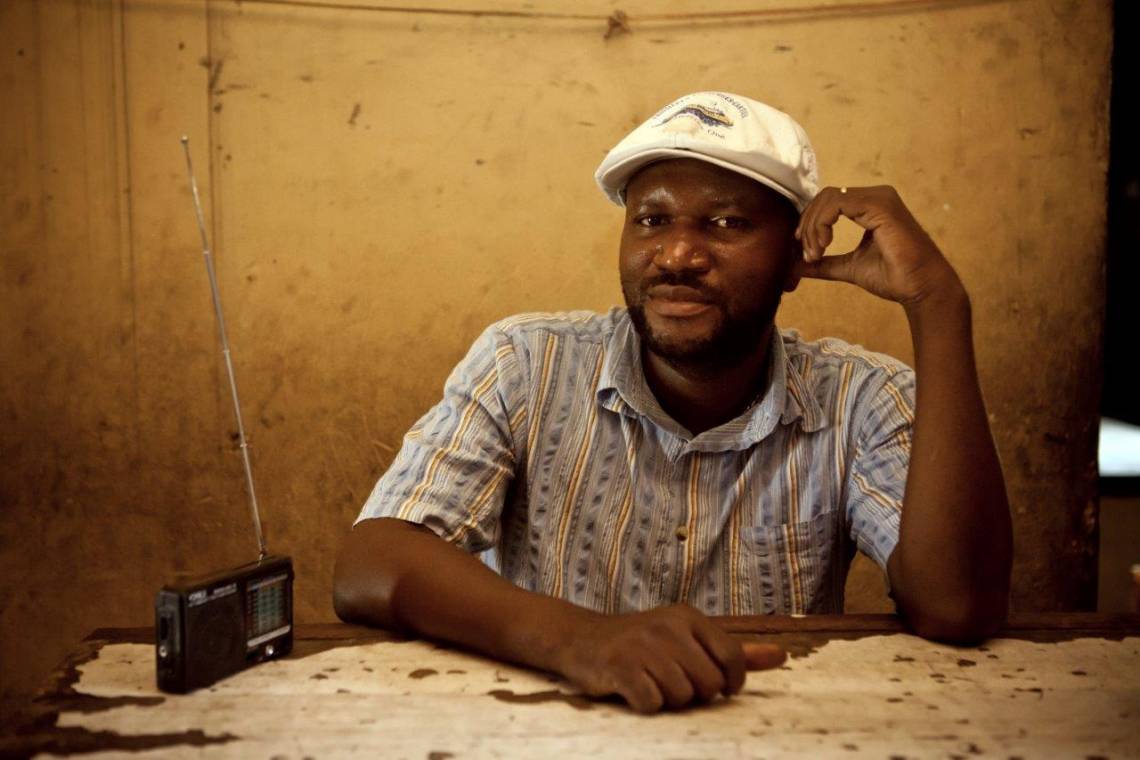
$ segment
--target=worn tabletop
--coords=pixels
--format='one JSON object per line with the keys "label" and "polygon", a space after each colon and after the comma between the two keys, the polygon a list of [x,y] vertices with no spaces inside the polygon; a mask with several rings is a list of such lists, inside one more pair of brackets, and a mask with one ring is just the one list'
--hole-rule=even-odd
{"label": "worn tabletop", "polygon": [[1140,757],[1140,616],[1063,615],[1016,616],[998,637],[975,649],[928,642],[906,633],[892,615],[717,618],[726,629],[747,638],[781,643],[792,655],[781,669],[750,673],[742,693],[707,706],[643,718],[614,701],[588,700],[555,676],[502,664],[439,644],[346,625],[299,626],[293,653],[286,659],[262,664],[195,693],[175,697],[155,690],[154,647],[150,629],[97,630],[61,665],[50,683],[0,739],[0,753],[6,757],[82,753],[86,756],[317,758],[348,756],[406,758],[550,757],[700,758],[811,756],[852,758],[943,757]]}

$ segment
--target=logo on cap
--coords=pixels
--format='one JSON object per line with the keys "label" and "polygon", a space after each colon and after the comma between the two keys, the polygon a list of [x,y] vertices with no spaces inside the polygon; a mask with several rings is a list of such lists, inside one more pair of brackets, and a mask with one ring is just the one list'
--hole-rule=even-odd
{"label": "logo on cap", "polygon": [[662,119],[656,126],[661,127],[676,119],[685,116],[690,117],[709,127],[732,127],[734,123],[723,111],[717,108],[700,104],[691,104],[682,107]]}

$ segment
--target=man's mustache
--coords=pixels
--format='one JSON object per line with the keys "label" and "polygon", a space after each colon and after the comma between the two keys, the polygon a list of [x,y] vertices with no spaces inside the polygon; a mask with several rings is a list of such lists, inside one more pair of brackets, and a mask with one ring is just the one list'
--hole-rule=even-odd
{"label": "man's mustache", "polygon": [[719,293],[709,287],[696,275],[689,273],[664,273],[652,279],[644,281],[640,289],[643,301],[652,289],[660,286],[683,287],[692,289],[700,293],[702,300],[710,302],[720,302]]}

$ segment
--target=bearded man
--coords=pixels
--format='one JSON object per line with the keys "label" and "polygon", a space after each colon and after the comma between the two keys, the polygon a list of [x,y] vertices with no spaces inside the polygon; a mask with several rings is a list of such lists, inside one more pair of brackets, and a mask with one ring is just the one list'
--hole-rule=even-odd
{"label": "bearded man", "polygon": [[[705,92],[682,96],[637,128],[612,150],[595,173],[600,189],[626,210],[618,261],[626,309],[515,316],[488,327],[447,380],[443,399],[411,428],[397,457],[371,494],[341,551],[335,572],[334,605],[341,618],[447,640],[496,658],[558,673],[591,696],[619,695],[641,713],[707,701],[739,691],[747,669],[773,666],[783,655],[769,647],[742,644],[715,625],[709,615],[841,613],[846,572],[857,549],[883,567],[898,610],[912,630],[928,638],[969,644],[991,634],[1006,617],[1012,545],[1008,502],[975,370],[969,298],[953,268],[891,187],[818,188],[815,154],[804,130],[785,113],[737,94]],[[774,326],[781,295],[806,277],[851,283],[902,306],[914,341],[915,368],[835,339],[809,341]],[[864,228],[861,244],[849,254],[823,257],[840,216]]]}

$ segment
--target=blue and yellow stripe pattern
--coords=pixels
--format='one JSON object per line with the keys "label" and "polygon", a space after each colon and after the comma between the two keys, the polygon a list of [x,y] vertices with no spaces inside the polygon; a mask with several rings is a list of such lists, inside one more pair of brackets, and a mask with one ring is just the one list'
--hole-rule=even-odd
{"label": "blue and yellow stripe pattern", "polygon": [[624,308],[604,313],[523,314],[494,324],[481,335],[445,383],[443,399],[412,426],[393,464],[378,482],[358,518],[393,517],[425,525],[446,540],[477,554],[517,585],[601,611],[619,614],[684,601],[709,614],[841,613],[847,568],[857,548],[884,567],[897,541],[911,442],[915,391],[913,371],[893,359],[834,339],[806,342],[793,331],[775,332],[769,386],[761,401],[739,417],[695,437],[664,413],[643,379],[638,338]]}

